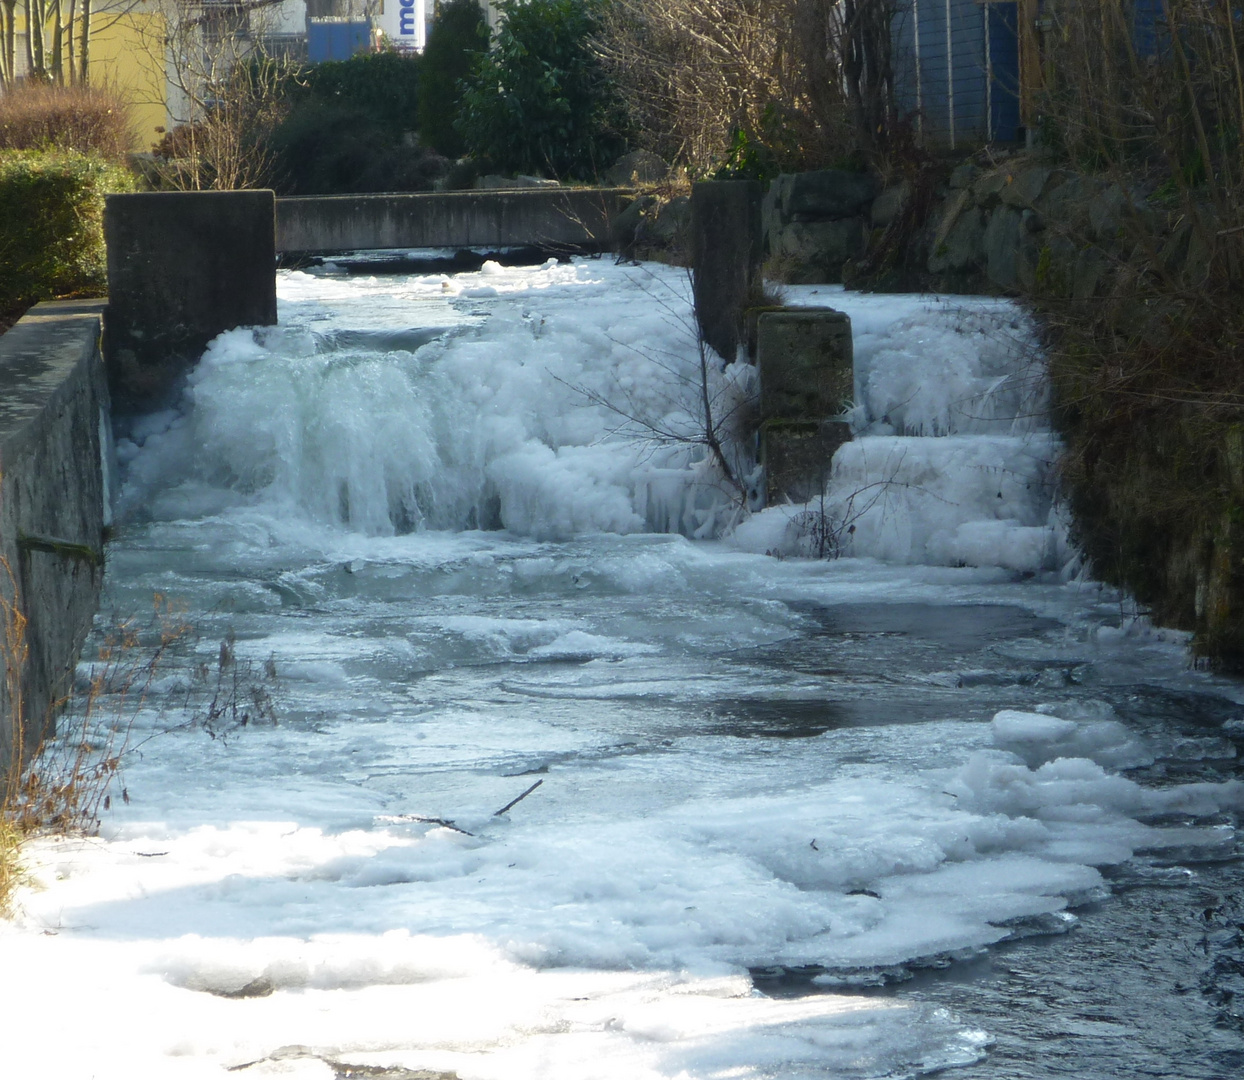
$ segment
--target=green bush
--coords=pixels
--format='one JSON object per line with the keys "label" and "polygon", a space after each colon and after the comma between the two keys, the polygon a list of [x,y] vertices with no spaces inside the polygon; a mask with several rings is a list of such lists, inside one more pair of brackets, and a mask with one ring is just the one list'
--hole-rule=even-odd
{"label": "green bush", "polygon": [[425,149],[407,144],[402,138],[376,124],[370,114],[358,108],[310,98],[296,105],[271,137],[270,144],[276,164],[276,187],[279,193],[293,195],[334,194],[429,190],[448,167],[446,160]]}
{"label": "green bush", "polygon": [[297,87],[292,95],[294,102],[310,99],[344,108],[355,109],[369,118],[370,125],[397,135],[416,129],[421,60],[418,56],[389,51],[377,53],[360,53],[344,61],[327,61],[302,69],[296,78]]}
{"label": "green bush", "polygon": [[9,309],[21,303],[31,303],[62,296],[103,293],[106,285],[106,266],[102,222],[105,194],[133,190],[132,175],[106,161],[72,152],[0,151],[0,308]]}
{"label": "green bush", "polygon": [[298,68],[286,76],[283,92],[288,111],[266,140],[265,147],[273,156],[273,185],[280,194],[303,195],[427,190],[448,166],[437,154],[411,144],[407,135],[415,129],[421,59],[389,51]]}
{"label": "green bush", "polygon": [[620,107],[607,78],[592,49],[591,40],[599,28],[601,0],[503,0],[499,5],[505,20],[490,51],[479,58],[466,82],[458,124],[469,150],[505,172],[546,174],[561,179],[591,178],[614,161],[625,148]]}
{"label": "green bush", "polygon": [[469,74],[479,55],[488,49],[487,28],[482,10],[476,0],[448,0],[437,5],[435,18],[421,62],[418,108],[418,124],[421,140],[447,157],[455,158],[462,155],[466,147],[463,137],[454,125],[462,94],[460,84]]}

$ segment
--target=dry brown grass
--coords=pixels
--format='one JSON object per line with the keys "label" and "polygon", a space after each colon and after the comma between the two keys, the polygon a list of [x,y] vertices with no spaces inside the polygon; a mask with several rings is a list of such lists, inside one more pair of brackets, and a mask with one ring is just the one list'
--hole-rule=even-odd
{"label": "dry brown grass", "polygon": [[[0,788],[0,916],[9,912],[13,892],[23,879],[20,858],[22,844],[31,836],[49,834],[92,834],[98,829],[101,812],[110,808],[114,781],[118,778],[129,746],[132,723],[167,652],[189,633],[188,624],[164,597],[156,595],[151,617],[141,626],[131,619],[108,633],[84,686],[75,699],[54,703],[53,710],[60,714],[62,731],[29,748],[22,686],[23,670],[27,659],[26,620],[14,598],[13,579],[6,562],[0,558],[0,582],[7,578],[8,590],[0,589],[0,617],[5,680],[9,710],[14,719],[11,760]],[[122,786],[121,797],[128,802],[128,791]]]}
{"label": "dry brown grass", "polygon": [[106,87],[91,85],[58,86],[53,84],[24,83],[0,95],[0,149],[39,150],[53,149],[70,150],[120,163],[136,147],[137,136],[128,105],[118,93]]}
{"label": "dry brown grass", "polygon": [[[1060,422],[1069,446],[1064,466],[1080,535],[1098,574],[1133,591],[1162,623],[1197,630],[1196,647],[1213,662],[1244,670],[1244,623],[1237,614],[1209,611],[1207,584],[1234,576],[1212,570],[1217,561],[1239,561],[1239,523],[1244,522],[1244,235],[1244,7],[1240,0],[1165,0],[1153,50],[1140,54],[1128,0],[1083,0],[1056,6],[1047,39],[1046,87],[1041,106],[1052,148],[1080,171],[1098,173],[1139,194],[1112,246],[1117,253],[1106,293],[1092,298],[1036,297],[1051,333],[1051,366]],[[1069,236],[1080,250],[1089,248],[1089,238]],[[1231,603],[1244,610],[1244,589],[1239,591]]]}

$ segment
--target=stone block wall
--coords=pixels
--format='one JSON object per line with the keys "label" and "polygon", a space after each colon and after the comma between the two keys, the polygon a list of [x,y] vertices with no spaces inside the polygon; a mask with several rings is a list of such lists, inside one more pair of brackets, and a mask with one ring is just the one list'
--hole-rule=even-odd
{"label": "stone block wall", "polygon": [[780,277],[792,283],[840,282],[847,263],[863,254],[867,239],[872,204],[879,191],[879,184],[872,175],[839,170],[780,175],[771,184],[762,204],[762,224],[768,258]]}
{"label": "stone block wall", "polygon": [[1130,255],[1139,226],[1152,233],[1155,222],[1144,192],[1113,181],[1085,176],[1020,155],[985,171],[970,163],[959,167],[951,177],[951,190],[919,240],[926,248],[930,285],[941,290],[1055,296],[1086,300],[1109,292],[1114,267]]}
{"label": "stone block wall", "polygon": [[[4,677],[0,682],[0,770],[6,769],[20,750],[31,751],[54,727],[55,705],[71,688],[75,662],[96,610],[103,574],[103,532],[109,501],[104,460],[109,441],[108,394],[100,346],[104,301],[69,301],[37,305],[0,339],[0,559],[0,605],[3,609]],[[25,621],[21,642],[14,640],[15,614]]]}

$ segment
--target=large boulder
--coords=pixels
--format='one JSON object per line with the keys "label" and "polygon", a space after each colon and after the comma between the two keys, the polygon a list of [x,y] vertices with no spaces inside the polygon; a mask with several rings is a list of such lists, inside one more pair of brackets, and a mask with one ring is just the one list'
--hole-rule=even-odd
{"label": "large boulder", "polygon": [[878,192],[878,180],[871,174],[832,169],[795,174],[784,192],[784,215],[787,220],[800,221],[836,220],[856,217],[866,210]]}
{"label": "large boulder", "polygon": [[966,206],[961,206],[959,212],[948,216],[949,220],[940,231],[928,260],[928,268],[931,273],[938,274],[946,272],[963,273],[980,268],[985,262],[985,213],[978,205],[969,201]]}
{"label": "large boulder", "polygon": [[611,221],[611,228],[615,248],[629,257],[633,257],[633,250],[645,223],[645,212],[657,202],[653,195],[645,195],[634,199]]}
{"label": "large boulder", "polygon": [[871,206],[870,215],[872,226],[882,228],[889,226],[906,208],[912,199],[913,189],[910,181],[904,180],[898,184],[887,188],[877,195]]}
{"label": "large boulder", "polygon": [[643,238],[657,246],[674,249],[686,246],[687,236],[690,223],[690,198],[686,195],[679,195],[659,204],[654,215],[646,223],[647,227]]}
{"label": "large boulder", "polygon": [[626,187],[660,183],[669,177],[670,167],[659,155],[645,150],[637,150],[625,154],[603,174],[602,181],[611,186]]}
{"label": "large boulder", "polygon": [[1022,211],[1009,206],[1000,206],[991,214],[983,239],[986,261],[986,273],[991,283],[1004,291],[1017,291],[1020,286],[1020,274],[1018,264],[1021,247],[1021,238],[1024,232]]}
{"label": "large boulder", "polygon": [[1021,169],[1009,174],[1010,182],[998,193],[1002,204],[1020,209],[1028,209],[1034,206],[1044,192],[1053,172],[1049,167],[1037,165]]}
{"label": "large boulder", "polygon": [[771,241],[771,252],[783,265],[783,277],[792,284],[841,282],[843,269],[848,260],[858,258],[864,250],[866,236],[863,217],[854,217],[840,220],[812,222],[793,222],[783,227]]}

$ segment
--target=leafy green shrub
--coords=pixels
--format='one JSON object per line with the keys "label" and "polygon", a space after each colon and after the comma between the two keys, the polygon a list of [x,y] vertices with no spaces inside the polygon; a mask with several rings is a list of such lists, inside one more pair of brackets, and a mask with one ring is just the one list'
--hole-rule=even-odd
{"label": "leafy green shrub", "polygon": [[276,187],[281,194],[304,195],[428,190],[448,167],[448,161],[433,152],[408,144],[400,136],[377,125],[370,114],[358,108],[310,98],[295,106],[271,137],[270,145],[276,161]]}
{"label": "leafy green shrub", "polygon": [[129,173],[101,159],[72,152],[0,151],[0,309],[7,309],[23,302],[35,302],[61,296],[103,291],[107,277],[102,222],[105,194],[131,190],[135,184]]}
{"label": "leafy green shrub", "polygon": [[264,146],[272,153],[272,184],[280,194],[330,194],[428,190],[448,166],[437,154],[410,144],[408,133],[415,128],[421,60],[394,52],[357,55],[348,60],[300,67],[286,75],[282,91],[288,110],[268,136]]}
{"label": "leafy green shrub", "polygon": [[478,58],[467,81],[457,124],[471,153],[489,160],[503,172],[544,173],[563,179],[592,178],[625,149],[620,110],[608,79],[591,48],[591,41],[599,26],[602,0],[504,0],[498,5],[505,19],[490,51]]}
{"label": "leafy green shrub", "polygon": [[468,76],[479,55],[487,50],[487,29],[482,10],[476,0],[448,0],[437,5],[435,18],[421,62],[418,108],[418,127],[422,141],[447,157],[455,158],[462,155],[466,147],[463,137],[453,125],[462,94],[459,84]]}
{"label": "leafy green shrub", "polygon": [[352,108],[367,115],[371,125],[398,135],[416,129],[421,60],[418,56],[389,51],[377,53],[360,53],[344,61],[329,61],[302,68],[293,81],[298,85],[292,96],[295,101],[311,99],[345,108]]}
{"label": "leafy green shrub", "polygon": [[22,82],[0,94],[0,150],[71,150],[104,158],[111,161],[121,161],[137,142],[129,107],[119,96],[105,88],[93,86],[60,86],[46,83]]}

